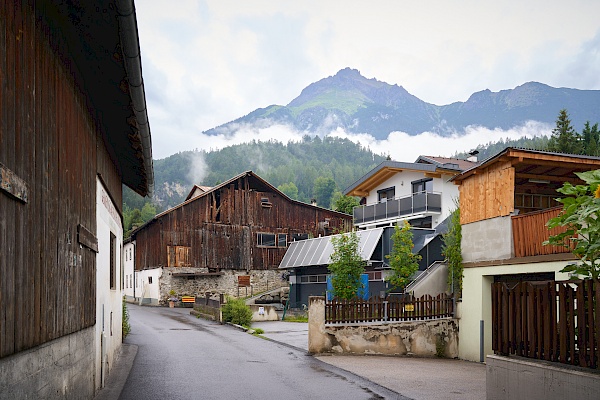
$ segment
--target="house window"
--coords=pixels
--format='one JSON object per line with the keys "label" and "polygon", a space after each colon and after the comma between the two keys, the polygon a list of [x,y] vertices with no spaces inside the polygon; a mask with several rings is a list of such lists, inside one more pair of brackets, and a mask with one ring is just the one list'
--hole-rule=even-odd
{"label": "house window", "polygon": [[386,201],[394,199],[395,195],[395,187],[388,187],[390,188],[382,189],[377,191],[378,195],[378,200],[379,202]]}
{"label": "house window", "polygon": [[381,281],[383,280],[382,271],[369,271],[371,272],[367,272],[369,281]]}
{"label": "house window", "polygon": [[410,220],[408,221],[411,227],[414,228],[432,228],[432,218],[433,217],[429,216],[427,217]]}
{"label": "house window", "polygon": [[417,181],[413,181],[412,184],[412,193],[414,194],[426,192],[433,192],[433,182],[432,178],[425,178],[427,179],[422,179]]}
{"label": "house window", "polygon": [[148,284],[152,284],[152,278],[150,275],[148,278]]}
{"label": "house window", "polygon": [[277,235],[278,239],[277,247],[287,247],[287,235],[285,234],[279,234]]}
{"label": "house window", "polygon": [[257,236],[257,246],[262,247],[276,247],[275,236],[276,238],[275,234],[265,233],[258,233]]}
{"label": "house window", "polygon": [[110,289],[115,291],[116,287],[116,237],[111,231],[110,236],[110,262],[109,266],[110,270],[109,275],[110,273]]}
{"label": "house window", "polygon": [[326,283],[327,279],[327,275],[323,274],[324,275],[308,275],[300,276],[300,282],[301,284],[320,283]]}

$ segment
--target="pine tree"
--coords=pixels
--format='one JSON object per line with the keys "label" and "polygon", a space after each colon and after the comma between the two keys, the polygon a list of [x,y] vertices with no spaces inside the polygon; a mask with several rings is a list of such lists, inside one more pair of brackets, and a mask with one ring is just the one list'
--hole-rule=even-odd
{"label": "pine tree", "polygon": [[561,109],[559,115],[556,121],[556,127],[553,129],[551,137],[548,144],[548,151],[573,154],[581,154],[583,150],[581,137],[573,128],[566,109]]}

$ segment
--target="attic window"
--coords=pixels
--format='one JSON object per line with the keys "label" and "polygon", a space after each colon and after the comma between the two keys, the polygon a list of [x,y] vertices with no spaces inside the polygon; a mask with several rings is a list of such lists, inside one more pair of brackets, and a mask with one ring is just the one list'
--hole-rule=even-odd
{"label": "attic window", "polygon": [[271,204],[268,197],[261,197],[261,206],[264,208],[271,208],[272,206],[272,202]]}

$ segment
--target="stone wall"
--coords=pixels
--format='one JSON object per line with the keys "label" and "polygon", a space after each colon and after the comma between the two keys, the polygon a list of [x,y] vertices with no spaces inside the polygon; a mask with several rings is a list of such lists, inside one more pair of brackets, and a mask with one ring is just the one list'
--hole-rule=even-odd
{"label": "stone wall", "polygon": [[95,345],[94,334],[94,326],[60,338],[23,352],[0,359],[0,398],[15,399],[81,399],[94,397],[95,377],[94,349]]}
{"label": "stone wall", "polygon": [[309,298],[309,353],[339,353],[362,354],[437,356],[452,358],[458,357],[458,322],[454,319],[443,319],[426,321],[404,322],[398,322],[383,324],[366,323],[361,325],[353,324],[347,324],[325,325],[325,298],[320,296]]}
{"label": "stone wall", "polygon": [[[281,271],[275,270],[260,270],[246,271],[230,270],[224,271],[219,275],[210,275],[198,276],[192,279],[185,277],[179,277],[171,275],[174,273],[206,273],[206,269],[198,268],[163,267],[163,271],[160,281],[160,300],[162,305],[169,296],[169,292],[173,289],[178,297],[183,295],[204,297],[207,293],[212,294],[214,298],[218,298],[220,294],[228,295],[234,297],[244,297],[281,287],[288,287],[288,281],[281,279]],[[238,291],[238,276],[243,276],[250,275],[250,279],[251,287],[240,287]]]}

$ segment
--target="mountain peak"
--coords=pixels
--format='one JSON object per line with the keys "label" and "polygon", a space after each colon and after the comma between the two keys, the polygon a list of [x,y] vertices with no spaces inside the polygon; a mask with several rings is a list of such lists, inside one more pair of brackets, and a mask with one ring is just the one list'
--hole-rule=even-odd
{"label": "mountain peak", "polygon": [[351,67],[347,67],[343,69],[342,69],[335,74],[334,77],[340,77],[357,78],[361,78],[366,79],[361,75],[359,70],[350,68]]}

